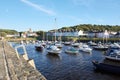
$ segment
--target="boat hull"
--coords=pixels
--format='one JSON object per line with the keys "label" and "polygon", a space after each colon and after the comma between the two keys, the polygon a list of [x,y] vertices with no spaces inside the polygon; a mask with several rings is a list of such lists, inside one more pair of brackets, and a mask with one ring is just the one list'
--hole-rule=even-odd
{"label": "boat hull", "polygon": [[65,51],[66,53],[75,54],[79,53],[79,51],[69,51],[67,50]]}
{"label": "boat hull", "polygon": [[105,56],[105,58],[111,60],[116,61],[120,61],[120,58],[115,57]]}
{"label": "boat hull", "polygon": [[38,51],[43,51],[43,47],[41,46],[35,46],[35,49]]}
{"label": "boat hull", "polygon": [[95,61],[92,61],[93,64],[96,68],[97,69],[101,71],[112,73],[116,74],[120,74],[120,66],[117,66],[103,63],[99,63]]}
{"label": "boat hull", "polygon": [[56,55],[61,53],[61,51],[49,50],[46,51],[51,54],[56,54]]}
{"label": "boat hull", "polygon": [[94,47],[95,50],[103,50],[104,51],[109,49],[107,48],[102,48]]}
{"label": "boat hull", "polygon": [[69,42],[64,42],[64,45],[71,45],[71,43]]}

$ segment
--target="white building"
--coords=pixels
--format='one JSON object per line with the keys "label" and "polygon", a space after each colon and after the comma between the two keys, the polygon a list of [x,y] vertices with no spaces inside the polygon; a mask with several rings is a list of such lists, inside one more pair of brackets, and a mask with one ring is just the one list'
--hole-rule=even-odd
{"label": "white building", "polygon": [[6,37],[20,37],[20,34],[7,34]]}
{"label": "white building", "polygon": [[48,32],[48,35],[55,36],[55,35],[58,36],[76,36],[76,37],[80,36],[84,36],[92,38],[96,37],[97,38],[109,38],[111,36],[110,31],[109,33],[106,29],[103,33],[103,31],[101,32],[85,32],[81,30],[80,31],[70,32],[55,32],[57,33],[53,32]]}
{"label": "white building", "polygon": [[21,35],[23,38],[36,36],[38,35],[30,29],[27,31],[22,33]]}
{"label": "white building", "polygon": [[86,37],[89,37],[94,38],[92,37],[101,38],[109,38],[110,36],[110,34],[106,29],[105,32],[88,32],[88,36]]}
{"label": "white building", "polygon": [[88,34],[85,34],[81,29],[80,31],[70,32],[55,32],[57,33],[53,32],[49,32],[48,35],[49,35],[56,36],[54,35],[59,36],[77,36],[75,37],[80,36],[84,36]]}

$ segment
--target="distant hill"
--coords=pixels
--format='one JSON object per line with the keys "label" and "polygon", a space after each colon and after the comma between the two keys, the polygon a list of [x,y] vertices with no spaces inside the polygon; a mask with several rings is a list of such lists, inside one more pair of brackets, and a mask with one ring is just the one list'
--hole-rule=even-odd
{"label": "distant hill", "polygon": [[4,29],[0,29],[0,33],[10,34],[14,34],[19,33],[15,30]]}
{"label": "distant hill", "polygon": [[[63,28],[58,29],[58,31],[64,31],[62,32],[67,31],[76,31],[77,29],[77,31],[81,30],[88,31],[106,31],[104,30],[113,31],[120,31],[120,26],[118,25],[99,25],[93,24],[95,25],[89,24],[80,24],[78,25],[65,27],[61,27]],[[51,30],[49,31],[53,31],[55,30]]]}

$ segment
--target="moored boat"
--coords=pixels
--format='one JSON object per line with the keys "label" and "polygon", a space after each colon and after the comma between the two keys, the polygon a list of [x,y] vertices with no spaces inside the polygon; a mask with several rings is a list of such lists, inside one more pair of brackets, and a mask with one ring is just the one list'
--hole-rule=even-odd
{"label": "moored boat", "polygon": [[45,47],[46,45],[45,41],[43,41],[42,40],[41,45]]}
{"label": "moored boat", "polygon": [[75,47],[79,47],[80,44],[78,43],[73,43],[72,46]]}
{"label": "moored boat", "polygon": [[61,51],[58,47],[57,49],[57,46],[53,45],[51,45],[47,48],[47,52],[53,54],[57,54],[61,53]]}
{"label": "moored boat", "polygon": [[89,54],[92,50],[88,45],[84,44],[85,45],[80,46],[79,50],[85,52],[89,52]]}
{"label": "moored boat", "polygon": [[120,45],[117,43],[113,43],[115,44],[112,44],[111,43],[110,48],[115,49],[120,49]]}
{"label": "moored boat", "polygon": [[62,48],[63,47],[61,43],[62,42],[58,42],[54,44],[56,45],[55,46],[59,47],[57,48]]}
{"label": "moored boat", "polygon": [[108,46],[105,46],[101,44],[97,45],[99,46],[94,46],[93,49],[98,50],[104,50],[102,51],[108,50]]}
{"label": "moored boat", "polygon": [[71,45],[71,42],[64,42],[64,45]]}
{"label": "moored boat", "polygon": [[87,43],[91,46],[96,46],[98,45],[94,42],[90,41]]}
{"label": "moored boat", "polygon": [[37,51],[43,51],[44,47],[41,45],[36,45],[35,48]]}
{"label": "moored boat", "polygon": [[66,53],[75,54],[79,53],[79,50],[78,50],[73,47],[71,47],[65,50]]}
{"label": "moored boat", "polygon": [[120,61],[120,49],[110,48],[107,52],[107,54],[105,56],[106,59],[117,61]]}
{"label": "moored boat", "polygon": [[113,65],[104,63],[100,63],[96,61],[92,61],[92,62],[95,67],[95,69],[99,69],[98,70],[107,72],[116,74],[120,74],[120,66]]}

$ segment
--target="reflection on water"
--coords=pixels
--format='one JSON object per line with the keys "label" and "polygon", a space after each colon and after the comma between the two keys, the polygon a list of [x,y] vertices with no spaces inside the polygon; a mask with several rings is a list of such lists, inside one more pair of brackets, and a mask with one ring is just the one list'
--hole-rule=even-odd
{"label": "reflection on water", "polygon": [[[93,66],[91,61],[93,60],[104,61],[104,52],[99,51],[95,50],[92,51],[92,53],[88,53],[80,52],[76,55],[72,55],[67,53],[67,55],[64,51],[70,46],[63,46],[62,51],[59,55],[52,55],[47,53],[45,48],[43,52],[39,52],[35,50],[35,46],[32,44],[28,44],[27,46],[26,44],[26,48],[28,53],[29,58],[30,58],[34,59],[36,67],[48,80],[120,80],[120,77],[118,75],[103,73],[94,71],[94,66]],[[107,61],[107,63],[112,63],[111,61]],[[120,64],[120,63],[114,63],[116,64]]]}
{"label": "reflection on water", "polygon": [[52,54],[48,54],[50,53],[46,54],[46,56],[50,61],[54,62],[62,60],[62,57],[60,55]]}

